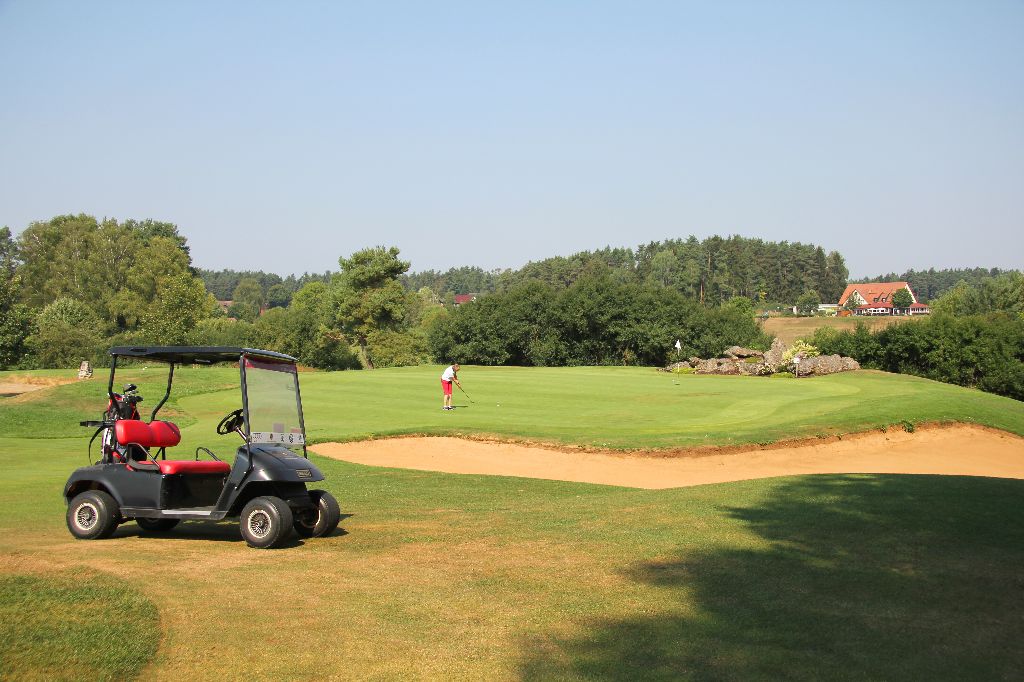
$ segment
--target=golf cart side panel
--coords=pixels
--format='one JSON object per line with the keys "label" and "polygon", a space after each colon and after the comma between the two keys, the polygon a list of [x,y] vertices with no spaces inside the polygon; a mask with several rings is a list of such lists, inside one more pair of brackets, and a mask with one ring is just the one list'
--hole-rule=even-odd
{"label": "golf cart side panel", "polygon": [[225,513],[229,516],[235,516],[239,515],[243,507],[251,500],[258,497],[271,496],[279,498],[288,504],[294,513],[307,510],[311,511],[315,510],[316,506],[304,484],[275,481],[248,481],[233,494]]}
{"label": "golf cart side panel", "polygon": [[80,492],[91,489],[103,489],[113,496],[120,507],[147,507],[156,508],[159,503],[161,491],[161,478],[160,473],[132,471],[124,464],[98,464],[77,469],[71,474],[65,486],[64,493],[66,502]]}
{"label": "golf cart side panel", "polygon": [[250,476],[250,480],[274,480],[305,483],[324,480],[324,476],[316,466],[309,460],[295,453],[287,447],[276,445],[249,445],[253,466],[253,470]]}
{"label": "golf cart side panel", "polygon": [[297,505],[288,498],[305,498],[297,504],[304,507],[311,504],[305,487],[306,483],[324,480],[324,476],[318,468],[306,459],[281,446],[271,445],[244,445],[238,448],[234,464],[223,493],[216,505],[217,509],[236,513],[241,506],[238,500],[247,500],[260,495],[269,493],[261,492],[254,496],[253,491],[257,489],[261,491],[276,490],[273,494],[288,500],[293,507]]}
{"label": "golf cart side panel", "polygon": [[192,474],[166,474],[162,476],[163,482],[161,490],[160,508],[165,510],[198,507],[206,507],[214,505],[222,494],[226,477],[222,474]]}

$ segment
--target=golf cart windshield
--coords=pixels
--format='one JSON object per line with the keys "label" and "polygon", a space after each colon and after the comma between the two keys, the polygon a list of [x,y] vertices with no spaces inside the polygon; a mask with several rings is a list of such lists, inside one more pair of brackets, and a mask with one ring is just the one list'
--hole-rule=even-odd
{"label": "golf cart windshield", "polygon": [[252,444],[276,444],[285,446],[300,455],[305,456],[305,439],[296,365],[284,362],[269,362],[247,356],[244,360],[245,384],[249,437]]}

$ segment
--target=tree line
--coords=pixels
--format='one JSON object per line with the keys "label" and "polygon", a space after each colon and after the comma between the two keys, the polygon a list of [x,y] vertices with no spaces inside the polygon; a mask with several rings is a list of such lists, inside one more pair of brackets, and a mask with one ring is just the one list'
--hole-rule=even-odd
{"label": "tree line", "polygon": [[32,222],[15,240],[7,227],[0,229],[0,361],[0,366],[54,367],[74,365],[83,359],[95,359],[99,347],[115,339],[131,343],[136,338],[160,338],[166,343],[181,343],[188,330],[213,313],[215,302],[192,270],[188,244],[173,224],[151,220],[101,220],[82,214],[58,216],[48,221]]}
{"label": "tree line", "polygon": [[507,292],[524,282],[540,282],[556,289],[565,289],[594,267],[606,267],[617,281],[675,289],[686,298],[712,308],[740,295],[758,302],[792,303],[803,294],[813,292],[823,301],[837,301],[846,285],[849,273],[842,255],[835,251],[826,253],[822,247],[798,242],[772,242],[738,236],[713,236],[700,240],[692,235],[685,239],[671,239],[640,245],[636,249],[607,247],[603,249],[581,252],[565,257],[559,256],[528,263],[518,270],[485,271],[476,267],[461,267],[442,272],[431,270],[405,275],[402,282],[412,291],[427,287],[443,301],[455,294]]}
{"label": "tree line", "polygon": [[749,300],[711,308],[700,305],[673,288],[662,285],[620,281],[609,266],[589,269],[564,289],[539,280],[527,280],[443,314],[428,330],[429,350],[434,357],[456,359],[466,363],[490,365],[549,366],[584,365],[663,365],[675,358],[716,356],[733,344],[765,349],[770,341],[754,321]]}
{"label": "tree line", "polygon": [[[264,308],[287,307],[293,295],[306,284],[315,281],[330,282],[331,272],[306,274],[297,277],[293,274],[283,277],[277,274],[258,271],[236,271],[232,269],[212,270],[197,268],[196,272],[208,290],[219,302],[228,300],[255,306],[257,313]],[[247,309],[237,311],[243,316],[251,311]]]}
{"label": "tree line", "polygon": [[[70,366],[84,359],[103,363],[107,346],[118,344],[196,344],[261,346],[292,354],[308,365],[330,369],[391,366],[450,360],[496,364],[658,364],[679,338],[684,353],[713,354],[732,344],[764,344],[750,315],[751,300],[791,296],[809,288],[836,297],[846,283],[842,257],[813,246],[732,237],[651,242],[636,249],[608,248],[532,262],[520,269],[488,273],[474,267],[410,274],[396,247],[373,247],[339,259],[338,271],[287,277],[254,271],[194,269],[187,241],[173,224],[151,220],[100,220],[80,213],[31,223],[15,240],[7,228],[0,235],[0,304],[4,367]],[[491,293],[472,306],[447,306],[446,295],[471,290]],[[231,308],[224,312],[216,301],[232,300]]]}
{"label": "tree line", "polygon": [[879,282],[906,281],[921,302],[928,302],[936,300],[950,289],[962,282],[974,286],[980,285],[983,281],[992,279],[1016,271],[997,268],[977,268],[939,269],[931,268],[919,271],[912,269],[900,274],[890,273],[862,280],[866,282]]}
{"label": "tree line", "polygon": [[[843,257],[814,246],[731,237],[653,242],[635,249],[607,248],[533,262],[516,271],[487,272],[473,267],[412,274],[396,247],[376,246],[339,258],[337,271],[289,278],[257,272],[205,271],[193,268],[188,243],[172,223],[150,220],[100,220],[81,213],[31,223],[16,239],[8,228],[0,228],[0,368],[73,366],[83,359],[104,363],[109,345],[186,344],[266,347],[293,355],[309,366],[328,369],[367,368],[454,361],[484,364],[545,365],[662,364],[677,357],[716,355],[734,343],[763,349],[768,341],[754,322],[755,305],[775,297],[793,297],[811,308],[815,300],[835,300],[846,284]],[[986,276],[978,275],[955,283],[933,302],[933,318],[876,332],[819,330],[812,341],[824,351],[850,355],[868,367],[910,373],[1024,398],[1024,275],[1015,271]],[[455,307],[446,296],[474,291],[487,294],[471,304]],[[233,305],[226,313],[217,302],[229,290]]]}
{"label": "tree line", "polygon": [[[216,345],[265,347],[294,355],[310,366],[333,369],[418,364],[431,360],[426,349],[426,323],[444,308],[432,298],[406,291],[397,278],[410,267],[398,258],[398,248],[375,247],[339,259],[339,270],[319,275],[283,278],[256,273],[200,271],[192,267],[188,243],[174,224],[151,220],[100,220],[82,213],[33,222],[16,239],[7,227],[0,229],[0,369],[74,366],[84,359],[101,365],[109,360],[106,351],[112,345]],[[233,306],[226,312],[204,282],[204,273],[219,295],[232,286]]]}

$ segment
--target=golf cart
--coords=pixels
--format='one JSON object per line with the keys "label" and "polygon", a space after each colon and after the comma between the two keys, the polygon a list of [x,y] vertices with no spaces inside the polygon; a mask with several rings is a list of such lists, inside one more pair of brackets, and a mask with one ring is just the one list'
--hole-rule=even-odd
{"label": "golf cart", "polygon": [[[182,520],[216,520],[239,516],[241,535],[251,547],[268,548],[282,544],[293,528],[303,538],[329,535],[340,522],[338,502],[324,490],[307,490],[306,484],[325,479],[306,455],[303,415],[295,358],[272,351],[225,347],[164,346],[160,347],[114,347],[107,391],[109,401],[102,420],[80,422],[96,429],[89,443],[90,462],[93,442],[100,437],[100,460],[74,471],[66,482],[67,526],[76,539],[108,538],[120,523],[134,520],[145,533],[167,532]],[[169,459],[166,451],[182,441],[177,425],[155,418],[171,394],[175,365],[207,365],[222,362],[236,362],[240,369],[242,407],[226,415],[215,428],[219,436],[238,435],[242,441],[231,464],[217,456],[209,447],[198,446],[192,459]],[[142,399],[133,383],[115,394],[114,384],[119,358],[169,364],[166,392],[146,421],[140,418],[138,406]]]}

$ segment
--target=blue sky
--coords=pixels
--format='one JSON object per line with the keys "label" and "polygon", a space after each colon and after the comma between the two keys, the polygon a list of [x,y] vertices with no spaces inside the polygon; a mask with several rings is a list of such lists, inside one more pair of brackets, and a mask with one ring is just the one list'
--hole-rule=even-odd
{"label": "blue sky", "polygon": [[853,276],[910,268],[972,266],[1024,267],[1024,1],[864,2],[316,2],[268,3],[0,1],[0,224],[19,232],[31,221],[69,212],[173,221],[189,239],[197,266],[290,272],[336,270],[338,257],[374,244],[398,245],[415,270],[469,264],[491,269],[608,245],[629,246],[663,238],[725,234],[817,243],[845,254]]}

